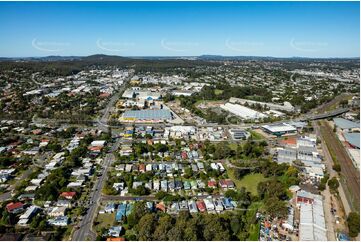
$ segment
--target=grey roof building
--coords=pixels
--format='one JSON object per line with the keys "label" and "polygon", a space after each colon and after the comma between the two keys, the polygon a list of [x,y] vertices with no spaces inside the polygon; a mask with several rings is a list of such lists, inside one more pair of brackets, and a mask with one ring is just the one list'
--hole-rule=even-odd
{"label": "grey roof building", "polygon": [[360,128],[360,124],[355,122],[350,121],[346,119],[340,118],[334,118],[333,121],[334,121],[336,126],[342,129],[347,129]]}
{"label": "grey roof building", "polygon": [[360,133],[344,133],[344,136],[346,140],[348,143],[356,148],[360,149]]}
{"label": "grey roof building", "polygon": [[163,109],[157,109],[153,110],[133,110],[124,112],[122,116],[123,120],[136,119],[134,120],[140,121],[144,120],[145,121],[152,121],[171,120],[172,118],[172,114],[169,110]]}

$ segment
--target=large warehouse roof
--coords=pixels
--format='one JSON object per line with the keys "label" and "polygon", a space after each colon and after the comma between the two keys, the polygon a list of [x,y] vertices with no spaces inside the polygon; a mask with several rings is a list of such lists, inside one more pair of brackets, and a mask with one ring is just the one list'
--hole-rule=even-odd
{"label": "large warehouse roof", "polygon": [[230,112],[241,117],[241,118],[248,119],[255,119],[267,117],[268,116],[264,114],[246,107],[241,105],[236,104],[226,103],[225,105],[221,105],[220,107],[225,110]]}
{"label": "large warehouse roof", "polygon": [[346,129],[359,128],[360,126],[360,124],[355,122],[350,121],[342,118],[334,118],[333,121],[335,122],[336,126],[342,129]]}
{"label": "large warehouse roof", "polygon": [[266,125],[262,126],[262,128],[267,130],[268,131],[272,133],[283,132],[294,132],[298,130],[293,126],[285,123],[280,124]]}
{"label": "large warehouse roof", "polygon": [[300,233],[300,241],[327,241],[326,227],[325,222],[323,206],[322,197],[316,196],[313,204],[301,204],[300,211],[300,227],[299,225]]}
{"label": "large warehouse roof", "polygon": [[358,147],[356,148],[360,148],[360,133],[344,133],[344,136],[347,141],[348,142],[352,145]]}
{"label": "large warehouse roof", "polygon": [[140,120],[160,120],[171,119],[172,117],[171,113],[169,110],[163,109],[159,109],[155,110],[136,110],[128,111],[124,112],[123,117],[124,118],[134,118]]}

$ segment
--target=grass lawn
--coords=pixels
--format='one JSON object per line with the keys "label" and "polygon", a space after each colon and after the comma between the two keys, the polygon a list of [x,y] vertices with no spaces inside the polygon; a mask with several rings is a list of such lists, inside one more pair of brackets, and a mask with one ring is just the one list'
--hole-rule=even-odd
{"label": "grass lawn", "polygon": [[223,90],[217,89],[214,90],[215,95],[219,95],[223,93]]}
{"label": "grass lawn", "polygon": [[250,131],[251,135],[251,137],[255,140],[260,140],[265,139],[265,137],[259,133],[255,131]]}
{"label": "grass lawn", "polygon": [[260,222],[256,223],[258,224],[252,224],[251,223],[249,232],[250,234],[248,239],[251,241],[258,241],[259,237],[260,229]]}
{"label": "grass lawn", "polygon": [[238,144],[236,143],[230,143],[229,146],[230,149],[236,151],[237,149]]}
{"label": "grass lawn", "polygon": [[104,227],[109,228],[107,227],[111,227],[114,224],[115,220],[115,213],[106,213],[104,214],[98,214],[97,219],[96,217],[96,222],[98,222],[100,223],[93,227],[97,231]]}
{"label": "grass lawn", "polygon": [[245,187],[247,191],[249,191],[251,194],[256,196],[257,194],[257,187],[259,183],[268,180],[263,175],[259,173],[255,173],[249,174],[245,176],[240,180],[235,179],[233,172],[230,171],[232,170],[228,170],[228,174],[231,179],[235,182],[237,188],[240,189],[241,187]]}

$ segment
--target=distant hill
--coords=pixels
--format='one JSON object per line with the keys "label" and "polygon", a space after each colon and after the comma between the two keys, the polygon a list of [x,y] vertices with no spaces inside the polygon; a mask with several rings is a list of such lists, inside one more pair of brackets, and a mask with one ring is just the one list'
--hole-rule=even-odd
{"label": "distant hill", "polygon": [[5,69],[12,70],[15,68],[21,68],[33,71],[42,71],[50,75],[67,75],[77,73],[82,70],[89,68],[113,66],[120,68],[132,68],[138,71],[151,71],[166,72],[170,70],[174,71],[177,68],[186,68],[198,66],[216,66],[223,65],[224,61],[279,61],[287,64],[290,69],[296,68],[300,64],[314,61],[319,62],[336,62],[351,63],[354,65],[359,65],[359,58],[335,58],[323,59],[296,57],[290,58],[238,56],[204,55],[198,57],[194,56],[158,57],[127,57],[111,55],[98,54],[84,57],[76,56],[55,56],[39,57],[17,58],[0,58],[0,69],[5,70]]}
{"label": "distant hill", "polygon": [[22,58],[0,58],[0,68],[4,70],[5,69],[24,68],[33,71],[43,71],[50,75],[67,75],[79,72],[84,69],[98,67],[114,66],[120,68],[133,68],[137,70],[150,71],[160,71],[160,72],[176,68],[192,67],[202,65],[220,65],[220,63],[213,63],[201,60],[197,60],[196,58],[190,59],[184,57],[176,58],[147,58],[135,57],[133,58],[127,57],[98,54],[89,56],[81,57],[74,56],[70,57],[55,56]]}

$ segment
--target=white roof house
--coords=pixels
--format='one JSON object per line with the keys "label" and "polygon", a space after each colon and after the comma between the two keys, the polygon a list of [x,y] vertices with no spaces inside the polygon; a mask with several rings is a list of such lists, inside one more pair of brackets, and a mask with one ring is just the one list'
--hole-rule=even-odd
{"label": "white roof house", "polygon": [[206,206],[207,211],[211,211],[215,210],[215,207],[213,201],[210,199],[204,199],[204,202]]}
{"label": "white roof house", "polygon": [[152,171],[152,164],[147,164],[146,167],[146,171]]}
{"label": "white roof house", "polygon": [[52,217],[64,216],[67,209],[67,207],[55,207],[47,214]]}
{"label": "white roof house", "polygon": [[34,206],[34,205],[30,207],[25,211],[25,213],[20,216],[20,219],[30,219],[40,208],[38,206]]}
{"label": "white roof house", "polygon": [[104,146],[106,142],[105,140],[95,140],[97,141],[93,141],[91,144],[91,146]]}

